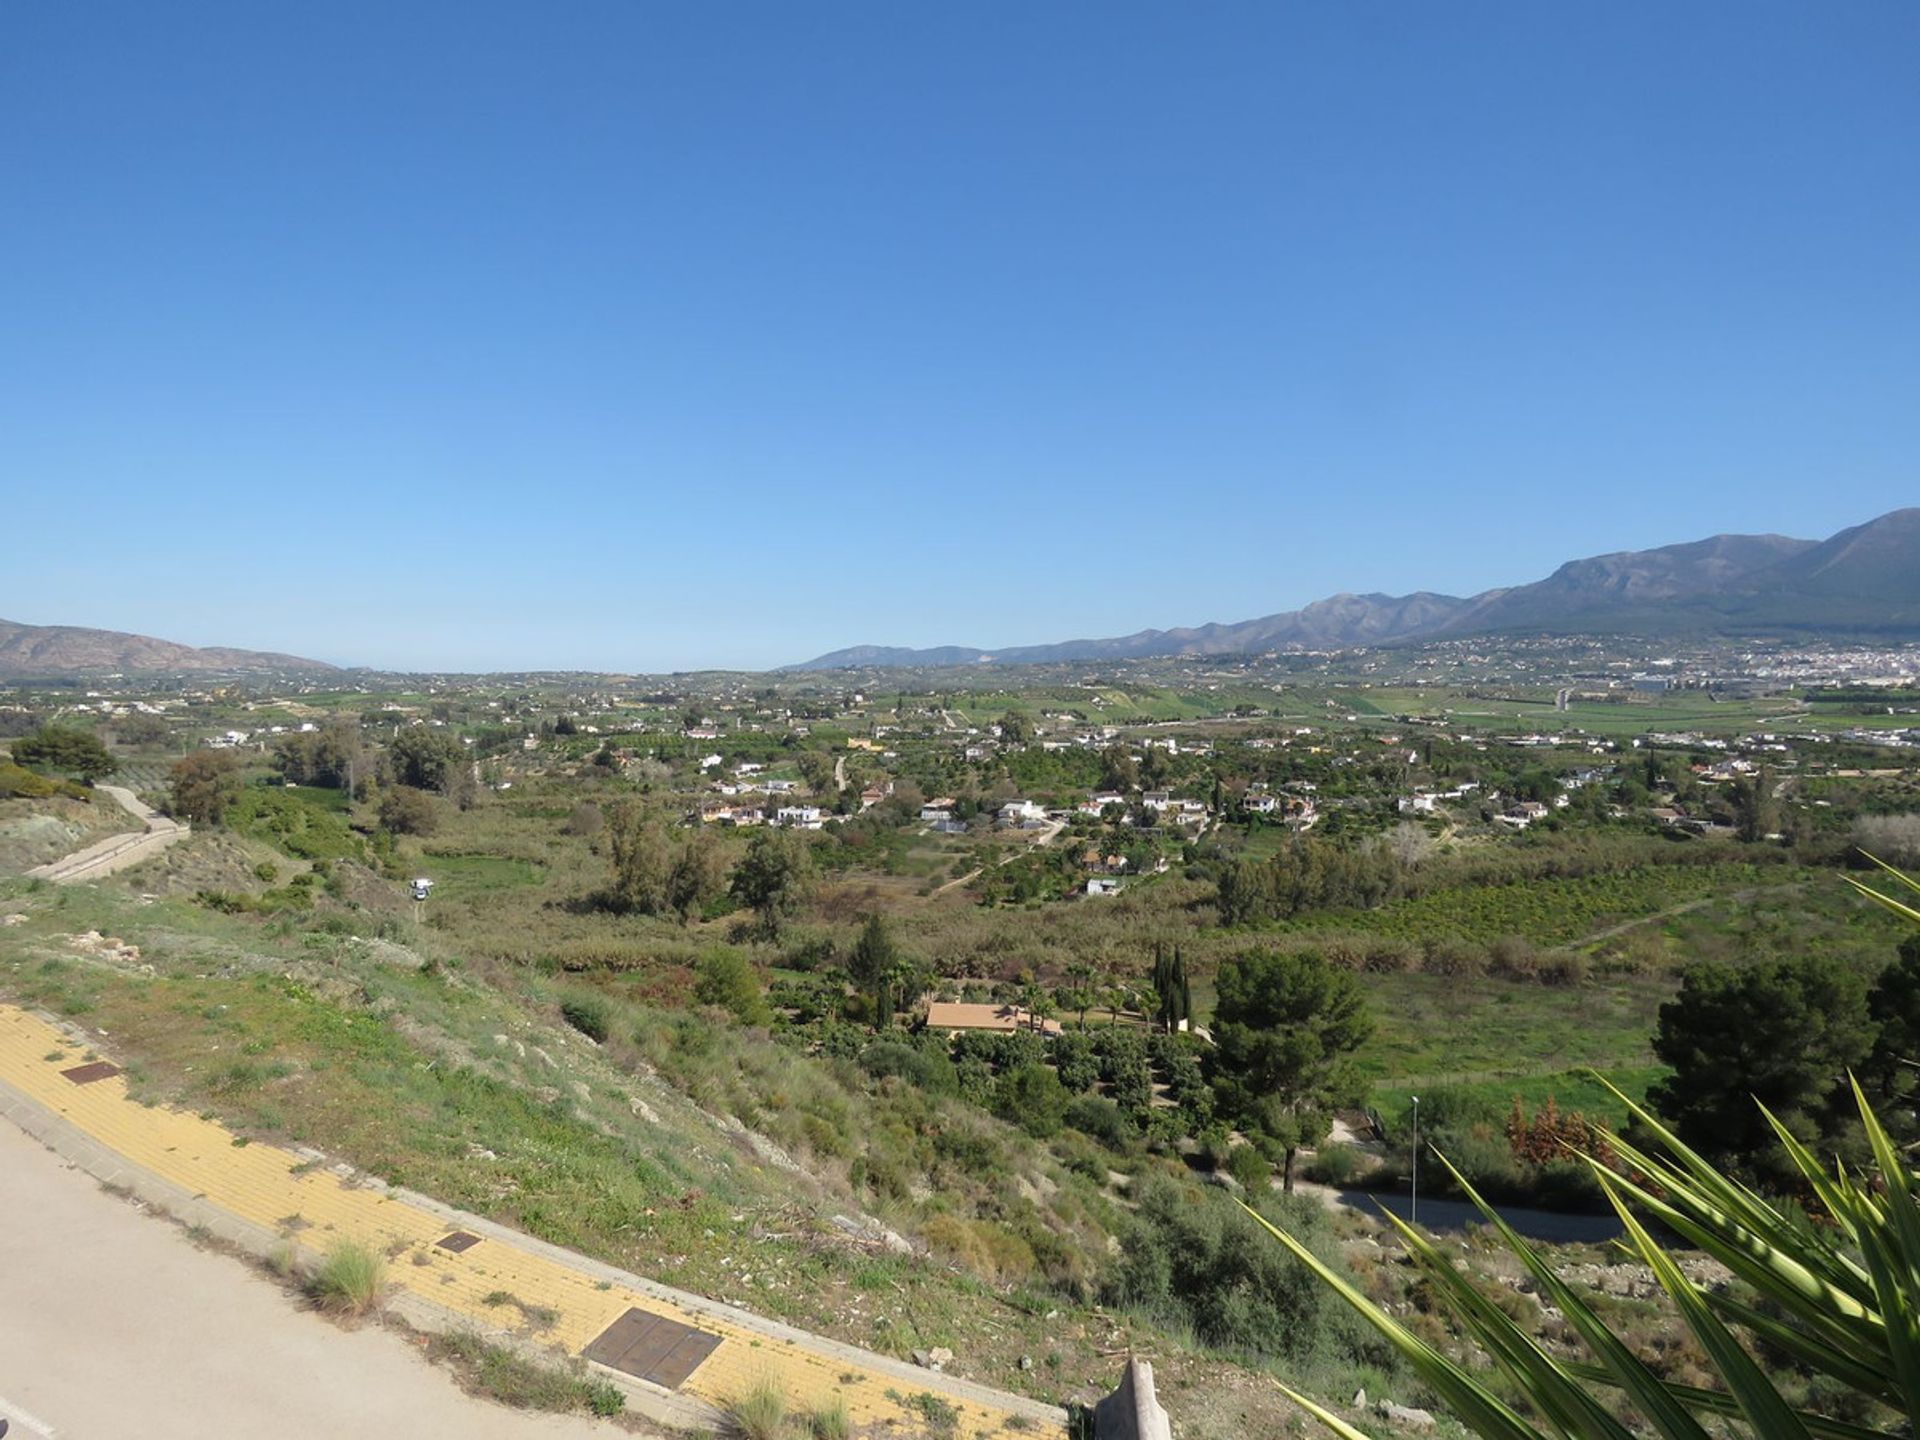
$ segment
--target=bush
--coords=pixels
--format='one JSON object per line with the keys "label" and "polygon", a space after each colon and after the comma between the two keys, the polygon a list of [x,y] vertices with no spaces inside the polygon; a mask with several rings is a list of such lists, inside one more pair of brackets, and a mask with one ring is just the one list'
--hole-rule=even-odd
{"label": "bush", "polygon": [[1350,1184],[1360,1171],[1360,1157],[1352,1147],[1341,1142],[1324,1144],[1314,1155],[1306,1168],[1306,1177],[1319,1183],[1337,1187]]}
{"label": "bush", "polygon": [[1096,1096],[1079,1096],[1070,1101],[1064,1113],[1064,1120],[1067,1125],[1116,1151],[1124,1151],[1130,1148],[1139,1137],[1139,1131],[1131,1119],[1112,1101]]}
{"label": "bush", "polygon": [[[1205,1344],[1263,1358],[1282,1358],[1296,1365],[1319,1358],[1395,1369],[1392,1347],[1362,1327],[1334,1292],[1324,1287],[1304,1264],[1263,1241],[1267,1232],[1224,1195],[1184,1182],[1155,1176],[1138,1185],[1135,1221],[1122,1237],[1122,1256],[1109,1284],[1109,1299],[1136,1309],[1159,1323],[1189,1328]],[[1268,1193],[1250,1197],[1253,1206],[1338,1270],[1345,1270],[1334,1243],[1331,1218],[1319,1201]]]}
{"label": "bush", "polygon": [[716,948],[699,961],[694,997],[704,1004],[715,1005],[727,1010],[743,1023],[763,1026],[771,1023],[774,1015],[761,990],[758,977],[749,961],[736,950]]}
{"label": "bush", "polygon": [[568,1025],[598,1043],[605,1043],[611,1030],[611,1007],[603,997],[588,993],[567,996],[561,1002],[561,1015]]}
{"label": "bush", "polygon": [[378,813],[380,826],[394,833],[422,836],[433,834],[438,824],[438,809],[432,797],[422,790],[396,784],[387,789],[381,797]]}
{"label": "bush", "polygon": [[869,1043],[859,1055],[860,1068],[876,1079],[892,1076],[902,1077],[920,1089],[931,1094],[953,1094],[959,1089],[954,1065],[941,1055],[924,1051],[903,1040],[882,1038]]}
{"label": "bush", "polygon": [[1272,1166],[1254,1145],[1248,1144],[1234,1146],[1229,1155],[1226,1167],[1227,1172],[1250,1193],[1258,1194],[1269,1188],[1272,1175]]}
{"label": "bush", "polygon": [[1063,1124],[1069,1096],[1053,1069],[1043,1064],[1029,1064],[1006,1072],[995,1085],[994,1110],[1002,1118],[1017,1124],[1029,1134],[1043,1139],[1057,1133]]}

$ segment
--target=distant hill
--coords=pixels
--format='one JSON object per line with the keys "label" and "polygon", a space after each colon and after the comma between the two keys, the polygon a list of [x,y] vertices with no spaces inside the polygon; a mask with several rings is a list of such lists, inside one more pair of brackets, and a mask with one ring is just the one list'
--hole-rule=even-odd
{"label": "distant hill", "polygon": [[1776,535],[1726,535],[1639,552],[1621,552],[1571,561],[1541,581],[1462,598],[1421,591],[1405,596],[1340,594],[1291,611],[1242,622],[992,650],[957,645],[924,650],[866,645],[830,652],[793,669],[1047,663],[1189,655],[1249,655],[1290,648],[1340,648],[1493,633],[1632,634],[1662,637],[1789,633],[1920,639],[1920,508],[1898,510],[1819,542]]}
{"label": "distant hill", "polygon": [[197,648],[136,634],[69,626],[33,626],[0,620],[0,676],[14,679],[52,677],[81,674],[276,671],[328,672],[337,668],[322,662],[289,655],[219,647]]}

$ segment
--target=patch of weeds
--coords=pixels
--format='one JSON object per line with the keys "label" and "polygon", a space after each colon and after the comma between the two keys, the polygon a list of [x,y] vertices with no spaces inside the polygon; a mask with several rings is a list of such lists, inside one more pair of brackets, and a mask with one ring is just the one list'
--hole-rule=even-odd
{"label": "patch of weeds", "polygon": [[273,1275],[284,1282],[293,1280],[298,1272],[298,1259],[297,1248],[291,1240],[282,1240],[268,1250],[264,1263]]}
{"label": "patch of weeds", "polygon": [[786,1400],[782,1391],[769,1379],[763,1379],[725,1405],[728,1427],[726,1433],[738,1440],[780,1440],[787,1414]]}
{"label": "patch of weeds", "polygon": [[535,1330],[546,1330],[552,1328],[559,1320],[559,1312],[552,1307],[530,1304],[507,1290],[494,1290],[484,1297],[482,1303],[490,1307],[511,1306],[519,1311],[525,1324]]}
{"label": "patch of weeds", "polygon": [[625,1396],[616,1384],[590,1376],[583,1365],[555,1366],[537,1362],[510,1348],[465,1331],[431,1337],[429,1355],[456,1368],[465,1388],[514,1408],[587,1413],[602,1416],[618,1415],[625,1407]]}
{"label": "patch of weeds", "polygon": [[57,1063],[67,1058],[65,1052],[57,1049],[46,1054],[43,1059],[50,1063]]}
{"label": "patch of weeds", "polygon": [[385,1285],[386,1260],[379,1252],[361,1242],[343,1239],[334,1244],[308,1281],[308,1293],[320,1308],[336,1314],[357,1316],[366,1314],[377,1305]]}
{"label": "patch of weeds", "polygon": [[950,1436],[956,1432],[961,1415],[955,1406],[944,1398],[929,1392],[919,1392],[907,1400],[908,1407],[918,1412],[926,1422],[932,1434],[939,1436]]}
{"label": "patch of weeds", "polygon": [[837,1397],[828,1403],[814,1410],[808,1419],[808,1430],[813,1440],[847,1440],[851,1433],[851,1417],[845,1401]]}

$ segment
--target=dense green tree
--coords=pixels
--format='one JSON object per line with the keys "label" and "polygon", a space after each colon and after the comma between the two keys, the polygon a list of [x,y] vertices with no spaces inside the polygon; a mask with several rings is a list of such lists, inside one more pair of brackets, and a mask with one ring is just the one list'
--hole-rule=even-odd
{"label": "dense green tree", "polygon": [[726,892],[727,875],[725,859],[718,843],[710,832],[703,828],[692,831],[675,853],[666,881],[666,898],[671,907],[686,921],[690,921]]}
{"label": "dense green tree", "polygon": [[1252,954],[1225,962],[1219,971],[1213,1030],[1215,1044],[1206,1064],[1221,1114],[1263,1145],[1281,1154],[1285,1188],[1292,1190],[1295,1155],[1325,1138],[1336,1108],[1358,1104],[1365,1088],[1353,1064],[1353,1053],[1373,1032],[1361,989],[1352,973],[1336,968],[1315,952]]}
{"label": "dense green tree", "polygon": [[10,747],[15,763],[31,768],[71,773],[89,785],[118,770],[118,763],[94,733],[80,728],[47,724],[33,733],[14,740]]}
{"label": "dense green tree", "polygon": [[1169,948],[1155,943],[1152,985],[1157,999],[1156,1022],[1168,1033],[1178,1030],[1182,1022],[1191,1020],[1189,987],[1184,959],[1178,947]]}
{"label": "dense green tree", "polygon": [[1736,831],[1740,840],[1750,843],[1762,840],[1778,827],[1778,805],[1773,796],[1774,780],[1770,770],[1763,766],[1754,774],[1740,777],[1732,787],[1731,800]]}
{"label": "dense green tree", "polygon": [[274,745],[273,762],[282,777],[290,783],[346,789],[356,784],[371,769],[366,760],[358,722],[351,717],[340,715],[315,731],[299,732],[281,737]]}
{"label": "dense green tree", "polygon": [[241,792],[241,765],[237,757],[227,751],[199,750],[184,757],[171,767],[169,810],[174,816],[196,824],[219,824]]}
{"label": "dense green tree", "polygon": [[751,841],[746,854],[731,876],[730,889],[739,902],[754,911],[759,920],[761,934],[769,940],[777,940],[784,920],[798,908],[812,888],[814,869],[808,846],[798,831],[782,829],[760,830]]}
{"label": "dense green tree", "polygon": [[1677,998],[1661,1007],[1653,1051],[1673,1072],[1652,1090],[1650,1100],[1683,1140],[1713,1162],[1772,1184],[1787,1180],[1790,1168],[1776,1137],[1754,1102],[1764,1105],[1801,1140],[1821,1145],[1836,1136],[1836,1119],[1847,1111],[1847,1072],[1867,1059],[1876,1038],[1865,979],[1844,962],[1833,957],[1808,956],[1777,959],[1739,968],[1716,964],[1697,965],[1685,972]]}
{"label": "dense green tree", "polygon": [[1916,1124],[1915,1103],[1920,1096],[1920,935],[1903,941],[1895,961],[1878,977],[1868,996],[1868,1010],[1875,1027],[1874,1045],[1862,1067],[1862,1081],[1885,1105],[1883,1120],[1905,1136],[1920,1130]]}
{"label": "dense green tree", "polygon": [[758,975],[746,957],[731,949],[716,949],[702,958],[698,966],[694,997],[704,1004],[716,1005],[729,1011],[745,1024],[763,1026],[772,1022],[772,1011],[763,993]]}
{"label": "dense green tree", "polygon": [[882,1029],[890,1025],[897,1006],[897,996],[893,993],[892,984],[900,968],[902,956],[883,917],[877,912],[868,916],[861,934],[849,954],[847,965],[849,979],[869,1001],[875,1026]]}
{"label": "dense green tree", "polygon": [[1010,744],[1027,744],[1036,738],[1037,730],[1033,720],[1025,711],[1016,708],[1007,710],[998,721],[1002,739]]}
{"label": "dense green tree", "polygon": [[1038,1138],[1048,1138],[1061,1130],[1070,1095],[1053,1068],[1043,1063],[1030,1063],[1010,1069],[1000,1076],[994,1087],[993,1108],[997,1114]]}
{"label": "dense green tree", "polygon": [[662,825],[632,801],[612,805],[606,812],[605,822],[612,869],[612,882],[608,896],[612,909],[650,915],[663,913],[669,908],[671,860]]}
{"label": "dense green tree", "polygon": [[388,753],[388,765],[392,781],[419,789],[435,791],[454,801],[464,810],[473,802],[472,761],[463,742],[451,730],[420,725],[401,729],[394,737]]}
{"label": "dense green tree", "polygon": [[1101,788],[1126,794],[1137,788],[1140,780],[1140,768],[1129,747],[1122,743],[1116,742],[1103,749],[1101,756]]}
{"label": "dense green tree", "polygon": [[429,835],[438,827],[439,813],[434,798],[424,791],[403,785],[384,786],[377,812],[381,826],[392,833],[422,836]]}

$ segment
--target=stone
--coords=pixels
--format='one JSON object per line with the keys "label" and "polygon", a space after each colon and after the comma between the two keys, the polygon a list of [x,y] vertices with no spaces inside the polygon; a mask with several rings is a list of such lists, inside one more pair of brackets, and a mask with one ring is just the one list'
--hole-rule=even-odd
{"label": "stone", "polygon": [[1403,1406],[1384,1399],[1377,1404],[1377,1413],[1383,1418],[1399,1426],[1421,1430],[1432,1429],[1436,1424],[1435,1418],[1430,1412],[1414,1407]]}

